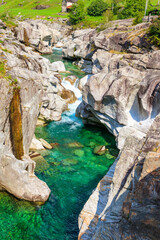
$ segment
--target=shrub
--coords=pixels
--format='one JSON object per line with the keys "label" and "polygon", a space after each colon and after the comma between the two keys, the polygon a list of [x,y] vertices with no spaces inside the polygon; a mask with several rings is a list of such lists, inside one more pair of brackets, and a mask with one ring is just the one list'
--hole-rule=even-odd
{"label": "shrub", "polygon": [[78,23],[82,21],[85,17],[84,5],[83,1],[79,0],[78,2],[72,5],[69,15],[69,20],[73,25]]}
{"label": "shrub", "polygon": [[101,16],[104,11],[106,11],[106,10],[108,6],[109,5],[102,0],[94,0],[87,9],[87,11],[88,15],[93,16]]}
{"label": "shrub", "polygon": [[133,25],[135,25],[139,23],[142,23],[142,19],[144,15],[144,14],[140,12],[141,13],[138,13],[136,17],[133,21]]}
{"label": "shrub", "polygon": [[150,42],[160,47],[160,17],[156,18],[158,19],[155,19],[149,28],[149,39],[152,41]]}
{"label": "shrub", "polygon": [[145,0],[126,0],[126,3],[123,10],[118,14],[118,17],[123,19],[124,18],[128,18],[135,17],[140,13],[144,13],[145,7]]}

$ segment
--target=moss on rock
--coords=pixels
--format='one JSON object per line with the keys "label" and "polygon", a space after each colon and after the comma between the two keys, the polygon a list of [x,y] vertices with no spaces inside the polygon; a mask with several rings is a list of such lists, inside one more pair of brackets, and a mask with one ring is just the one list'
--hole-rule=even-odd
{"label": "moss on rock", "polygon": [[23,143],[23,139],[22,124],[21,107],[20,90],[17,86],[13,90],[13,96],[12,100],[10,104],[10,115],[9,113],[10,126],[11,140],[13,153],[17,159],[21,159],[24,154]]}

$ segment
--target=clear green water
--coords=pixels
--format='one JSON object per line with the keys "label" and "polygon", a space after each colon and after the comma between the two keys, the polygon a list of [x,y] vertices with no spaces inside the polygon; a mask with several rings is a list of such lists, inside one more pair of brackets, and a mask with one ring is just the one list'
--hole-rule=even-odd
{"label": "clear green water", "polygon": [[[76,240],[78,233],[78,216],[88,198],[99,181],[104,175],[113,162],[118,153],[113,136],[104,129],[90,126],[84,127],[81,121],[75,117],[72,111],[64,114],[61,122],[52,122],[45,127],[37,127],[36,132],[37,137],[42,137],[50,142],[56,142],[60,144],[56,148],[42,152],[45,160],[37,162],[36,175],[47,183],[52,191],[49,199],[43,206],[37,206],[36,204],[25,201],[21,201],[7,193],[0,193],[0,240]],[[105,155],[101,156],[94,155],[93,152],[94,147],[99,145],[106,145],[108,149]]]}
{"label": "clear green water", "polygon": [[65,76],[74,75],[80,78],[86,75],[83,71],[79,70],[81,69],[75,65],[71,64],[73,63],[73,61],[65,59],[63,59],[62,55],[62,51],[58,50],[54,50],[53,54],[54,53],[55,54],[49,55],[42,55],[46,58],[50,60],[50,62],[59,61],[63,61],[67,71],[70,71],[67,73],[61,73],[61,75]]}

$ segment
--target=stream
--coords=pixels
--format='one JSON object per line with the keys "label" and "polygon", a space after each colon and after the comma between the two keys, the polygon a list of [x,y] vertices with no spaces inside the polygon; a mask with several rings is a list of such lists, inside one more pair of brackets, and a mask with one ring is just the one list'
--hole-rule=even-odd
{"label": "stream", "polygon": [[[93,126],[84,126],[81,119],[75,118],[75,109],[81,101],[81,93],[76,87],[63,80],[62,84],[67,88],[75,92],[77,99],[75,103],[69,105],[69,111],[64,112],[62,116],[62,120],[58,122],[50,122],[46,127],[37,127],[35,133],[38,138],[40,137],[46,140],[50,143],[57,143],[57,146],[51,150],[46,150],[41,153],[44,159],[37,160],[36,175],[41,179],[47,183],[51,190],[51,194],[48,201],[44,205],[40,206],[26,201],[20,200],[5,192],[0,192],[0,224],[1,240],[76,240],[78,235],[78,216],[85,203],[100,180],[106,173],[118,154],[114,138],[106,129]],[[83,77],[84,73],[77,67],[73,65],[71,61],[63,60],[67,70],[70,71],[67,75],[74,75],[78,77]],[[62,52],[55,49],[53,55],[46,56],[51,62],[55,61],[62,60]],[[108,150],[101,157],[93,153],[94,148],[100,145],[105,145]]]}

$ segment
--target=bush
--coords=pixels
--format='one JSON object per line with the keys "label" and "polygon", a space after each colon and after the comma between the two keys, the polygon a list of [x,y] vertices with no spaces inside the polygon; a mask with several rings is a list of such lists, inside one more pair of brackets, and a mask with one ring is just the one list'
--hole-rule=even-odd
{"label": "bush", "polygon": [[135,25],[139,23],[142,23],[142,19],[144,15],[144,14],[140,12],[141,13],[138,13],[136,17],[133,21],[133,25]]}
{"label": "bush", "polygon": [[84,5],[83,1],[81,1],[79,0],[78,2],[72,5],[69,15],[69,21],[72,22],[70,23],[74,25],[80,22],[85,18]]}
{"label": "bush", "polygon": [[93,16],[101,16],[104,11],[106,11],[106,10],[108,6],[109,5],[102,0],[94,0],[87,9],[87,11],[88,15]]}
{"label": "bush", "polygon": [[103,22],[104,24],[110,22],[108,21],[112,21],[114,18],[113,12],[110,10],[108,10],[104,12],[103,15]]}
{"label": "bush", "polygon": [[158,18],[154,20],[152,24],[149,28],[149,39],[152,41],[150,42],[160,47],[160,17],[158,17]]}
{"label": "bush", "polygon": [[126,0],[126,3],[123,10],[118,14],[118,17],[123,19],[126,18],[136,17],[139,13],[143,13],[144,15],[145,5],[145,0]]}

